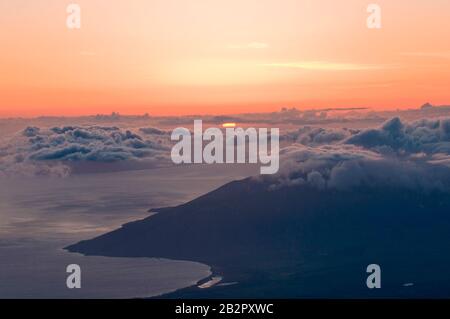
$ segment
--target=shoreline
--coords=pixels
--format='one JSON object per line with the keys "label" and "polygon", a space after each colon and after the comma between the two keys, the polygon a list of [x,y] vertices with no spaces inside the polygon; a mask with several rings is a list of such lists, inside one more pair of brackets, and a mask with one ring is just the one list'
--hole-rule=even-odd
{"label": "shoreline", "polygon": [[[68,250],[66,247],[60,249],[70,254],[78,254],[85,257],[93,257],[116,258],[138,258],[159,259],[163,259],[178,262],[186,262],[200,264],[209,267],[210,274],[198,280],[193,284],[189,286],[181,287],[158,295],[150,296],[135,297],[123,298],[126,299],[167,299],[180,298],[178,297],[174,297],[179,295],[179,294],[183,295],[186,291],[190,293],[194,292],[194,293],[202,291],[205,292],[213,288],[220,286],[220,284],[226,284],[225,280],[225,276],[221,270],[220,272],[217,268],[201,262],[190,260],[173,259],[164,257],[156,257],[152,256],[140,257],[118,256],[106,255],[97,255],[85,254]],[[213,284],[209,286],[205,287],[199,287],[208,283],[212,282]]]}

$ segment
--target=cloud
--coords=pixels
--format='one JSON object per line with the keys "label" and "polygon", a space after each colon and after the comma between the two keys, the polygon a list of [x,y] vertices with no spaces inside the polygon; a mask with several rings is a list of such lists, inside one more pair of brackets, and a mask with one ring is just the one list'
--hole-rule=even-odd
{"label": "cloud", "polygon": [[350,71],[371,70],[385,69],[387,66],[378,65],[362,64],[346,63],[342,63],[322,61],[301,61],[297,62],[277,63],[267,63],[262,65],[269,67],[283,68],[300,69],[306,70],[327,71]]}
{"label": "cloud", "polygon": [[387,121],[378,128],[362,130],[342,129],[330,129],[306,127],[283,135],[282,140],[294,143],[280,151],[280,170],[277,175],[258,178],[269,182],[269,189],[276,189],[287,186],[306,185],[321,189],[330,188],[346,189],[356,187],[397,187],[410,189],[450,191],[450,119],[425,119],[408,123],[396,117]]}
{"label": "cloud", "polygon": [[424,119],[410,123],[403,123],[400,118],[396,117],[383,124],[380,128],[365,130],[348,138],[344,143],[358,145],[368,149],[372,149],[381,152],[395,152],[399,154],[424,153],[429,155],[438,154],[450,154],[450,118],[437,119],[433,120]]}
{"label": "cloud", "polygon": [[140,128],[139,131],[147,135],[166,135],[170,134],[170,132],[164,131],[157,128],[149,127],[147,128]]}
{"label": "cloud", "polygon": [[352,145],[346,145],[322,146],[313,148],[298,144],[285,149],[280,160],[281,164],[279,174],[272,176],[262,176],[258,178],[269,183],[269,189],[274,190],[284,187],[303,185],[321,189],[348,189],[360,187],[404,188],[425,191],[450,191],[450,168],[442,165],[437,165],[417,159],[394,157],[390,157]]}
{"label": "cloud", "polygon": [[321,145],[328,144],[332,144],[340,142],[358,132],[360,131],[346,128],[325,128],[309,126],[305,126],[295,131],[290,131],[280,136],[280,140],[285,142],[294,143],[311,146]]}
{"label": "cloud", "polygon": [[[398,185],[419,185],[424,188],[428,185],[438,188],[449,184],[442,178],[447,178],[446,171],[450,166],[450,118],[422,119],[415,121],[407,121],[394,117],[375,128],[361,129],[338,127],[319,127],[321,123],[328,125],[329,112],[299,111],[295,109],[286,109],[280,112],[263,115],[243,115],[231,118],[244,122],[250,118],[257,122],[269,117],[276,122],[295,119],[302,123],[315,123],[315,125],[301,126],[296,130],[281,132],[280,141],[284,147],[280,154],[280,170],[279,175],[268,177],[273,188],[300,184],[311,185],[318,188],[364,185],[373,180],[375,184]],[[4,138],[0,145],[0,175],[42,175],[67,176],[74,168],[97,163],[95,169],[112,165],[120,165],[121,169],[131,169],[144,166],[151,167],[170,164],[170,150],[172,143],[170,139],[170,132],[153,127],[137,127],[129,129],[105,125],[68,125],[51,127],[29,126],[10,138]],[[232,117],[208,117],[211,123],[220,123]],[[192,123],[192,118],[178,119]],[[439,174],[434,174],[432,170],[440,170]],[[418,184],[411,181],[414,175]],[[404,174],[409,174],[409,178],[404,178]],[[340,124],[347,123],[342,119]]]}
{"label": "cloud", "polygon": [[145,134],[142,136],[130,130],[126,130],[115,127],[95,126],[65,126],[42,129],[37,127],[28,127],[19,134],[17,134],[0,147],[0,174],[5,175],[65,175],[69,174],[72,166],[79,162],[102,163],[112,163],[125,161],[150,163],[157,164],[169,161],[169,136],[162,131],[152,128],[143,128],[137,130]]}
{"label": "cloud", "polygon": [[304,126],[297,130],[284,133],[279,140],[289,143],[295,143],[310,146],[341,144],[353,145],[382,154],[386,154],[408,156],[416,156],[421,153],[422,158],[439,154],[445,154],[450,155],[450,118],[426,119],[422,119],[417,121],[407,122],[402,121],[399,117],[394,117],[380,125],[380,127],[360,130],[361,129],[339,128],[325,128],[314,126]]}

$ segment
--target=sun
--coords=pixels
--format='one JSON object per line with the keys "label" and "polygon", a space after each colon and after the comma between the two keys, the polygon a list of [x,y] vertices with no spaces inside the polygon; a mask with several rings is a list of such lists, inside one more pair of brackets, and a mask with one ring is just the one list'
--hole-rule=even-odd
{"label": "sun", "polygon": [[223,123],[222,126],[224,128],[229,128],[236,127],[236,123],[232,122],[227,122],[229,123]]}

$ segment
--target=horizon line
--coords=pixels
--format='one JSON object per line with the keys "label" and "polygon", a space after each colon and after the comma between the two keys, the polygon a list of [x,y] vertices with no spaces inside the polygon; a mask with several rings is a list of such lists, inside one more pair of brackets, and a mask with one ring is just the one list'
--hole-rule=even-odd
{"label": "horizon line", "polygon": [[278,110],[257,112],[242,112],[234,113],[236,112],[224,113],[190,113],[177,115],[169,114],[152,114],[149,112],[128,114],[128,113],[123,114],[116,111],[112,111],[108,113],[85,114],[73,115],[67,115],[47,114],[27,116],[20,115],[14,116],[0,116],[0,120],[15,119],[28,119],[51,118],[76,118],[99,117],[111,117],[115,116],[120,117],[139,117],[162,118],[187,117],[204,116],[216,117],[221,116],[243,115],[280,113],[284,110],[288,111],[291,110],[295,110],[299,112],[319,112],[342,111],[371,110],[382,112],[393,112],[397,111],[420,110],[422,106],[427,105],[427,104],[435,108],[450,107],[450,103],[448,104],[434,105],[427,102],[419,106],[408,106],[385,109],[382,108],[377,110],[372,107],[363,106],[359,107],[344,107],[310,108],[303,108],[286,106],[282,106],[277,109]]}

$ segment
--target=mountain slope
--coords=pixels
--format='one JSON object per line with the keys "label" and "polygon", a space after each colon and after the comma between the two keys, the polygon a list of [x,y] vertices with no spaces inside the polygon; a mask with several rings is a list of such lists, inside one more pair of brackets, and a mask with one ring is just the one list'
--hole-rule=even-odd
{"label": "mountain slope", "polygon": [[[225,281],[240,281],[239,285],[211,289],[211,296],[232,297],[333,297],[402,296],[409,295],[421,297],[450,295],[450,275],[444,271],[450,266],[448,250],[450,243],[450,197],[447,193],[435,191],[424,192],[397,188],[362,187],[346,190],[319,190],[306,185],[287,187],[274,190],[266,183],[251,178],[230,183],[210,193],[177,207],[160,209],[157,214],[143,220],[127,224],[119,229],[96,238],[67,247],[69,251],[92,255],[139,257],[159,257],[199,261],[210,265],[225,275]],[[383,288],[376,292],[368,290],[365,284],[367,264],[379,263],[383,270]],[[195,293],[191,291],[186,294],[192,297],[208,295],[208,292]],[[406,288],[401,285],[414,282],[416,286]],[[216,290],[230,292],[215,295]]]}

